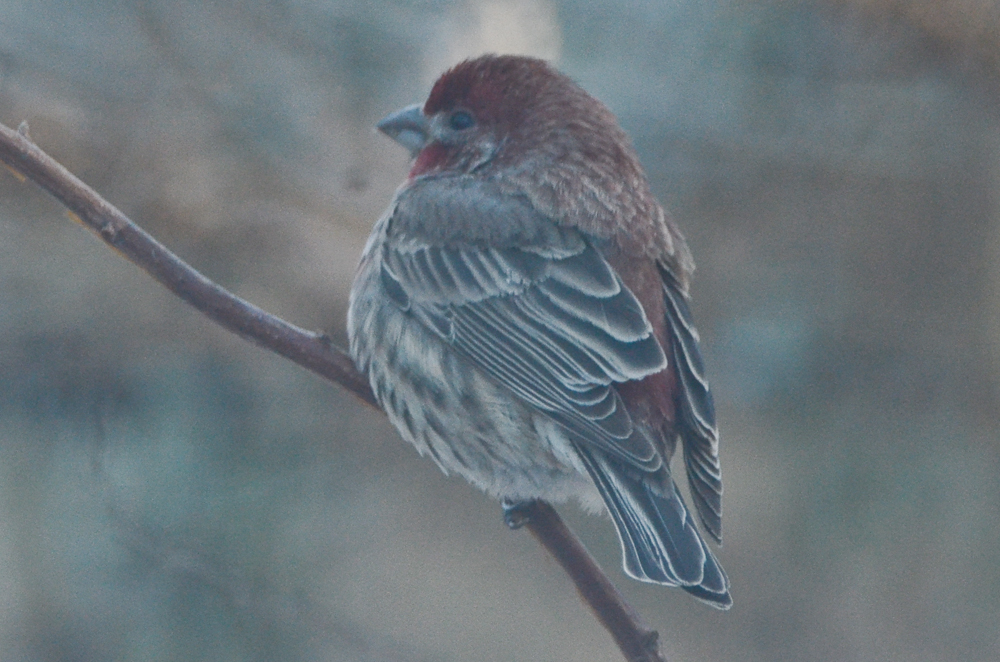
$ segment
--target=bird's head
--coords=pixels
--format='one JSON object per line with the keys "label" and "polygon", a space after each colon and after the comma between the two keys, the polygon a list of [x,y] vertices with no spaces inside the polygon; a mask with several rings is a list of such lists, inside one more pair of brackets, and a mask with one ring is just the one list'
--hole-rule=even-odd
{"label": "bird's head", "polygon": [[611,112],[574,82],[542,60],[519,56],[486,55],[462,62],[446,72],[436,81],[425,103],[412,105],[388,116],[378,124],[379,130],[409,149],[415,159],[410,178],[441,172],[467,173],[490,167],[518,167],[530,162],[533,168],[580,163],[618,167],[634,164],[634,156],[628,141]]}

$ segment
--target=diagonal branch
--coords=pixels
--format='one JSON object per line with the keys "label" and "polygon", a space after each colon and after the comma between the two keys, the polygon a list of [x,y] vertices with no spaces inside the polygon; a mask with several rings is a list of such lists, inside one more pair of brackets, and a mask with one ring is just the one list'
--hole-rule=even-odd
{"label": "diagonal branch", "polygon": [[[30,179],[65,205],[82,224],[96,233],[101,239],[182,299],[225,328],[342,386],[370,406],[379,408],[365,378],[357,371],[346,352],[332,344],[327,335],[301,329],[243,300],[206,278],[170,251],[31,141],[25,122],[15,131],[0,123],[0,159],[18,176]],[[644,624],[601,570],[580,541],[548,503],[535,502],[520,513],[529,519],[527,528],[556,559],[574,582],[582,598],[612,635],[627,660],[638,662],[664,662],[658,644],[658,634]]]}

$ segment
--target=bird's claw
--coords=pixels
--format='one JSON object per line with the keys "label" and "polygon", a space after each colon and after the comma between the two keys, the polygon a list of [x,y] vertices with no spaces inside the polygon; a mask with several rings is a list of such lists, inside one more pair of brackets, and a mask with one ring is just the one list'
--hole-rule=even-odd
{"label": "bird's claw", "polygon": [[503,499],[501,504],[503,509],[504,520],[509,529],[516,530],[523,527],[531,521],[531,516],[530,509],[535,505],[535,500],[515,501],[507,499]]}

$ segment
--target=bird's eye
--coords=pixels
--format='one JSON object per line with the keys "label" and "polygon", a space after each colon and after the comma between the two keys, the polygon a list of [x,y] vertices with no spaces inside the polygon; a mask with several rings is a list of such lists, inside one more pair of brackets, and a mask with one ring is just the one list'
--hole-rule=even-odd
{"label": "bird's eye", "polygon": [[449,124],[450,128],[457,131],[461,131],[470,128],[475,125],[475,120],[471,113],[463,110],[453,112],[449,119]]}

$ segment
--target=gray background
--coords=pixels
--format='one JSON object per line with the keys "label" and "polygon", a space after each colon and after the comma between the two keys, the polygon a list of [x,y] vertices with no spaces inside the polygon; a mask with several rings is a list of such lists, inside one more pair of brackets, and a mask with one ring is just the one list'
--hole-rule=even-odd
{"label": "gray background", "polygon": [[[720,614],[675,591],[625,579],[610,520],[561,509],[628,597],[661,633],[670,660],[1000,660],[1000,212],[999,9],[995,2],[741,2],[734,0],[400,2],[6,2],[0,8],[0,121],[14,126],[26,118],[38,143],[196,267],[247,299],[304,327],[329,330],[341,342],[348,286],[363,239],[407,170],[405,152],[371,130],[381,115],[422,98],[444,67],[485,49],[547,56],[615,111],[636,144],[657,194],[683,227],[698,263],[693,304],[719,409],[726,485],[724,563],[733,581],[734,609]],[[609,660],[618,654],[558,568],[526,533],[505,530],[497,504],[439,470],[400,441],[385,421],[327,383],[216,328],[72,222],[35,187],[0,171],[0,660]]]}

